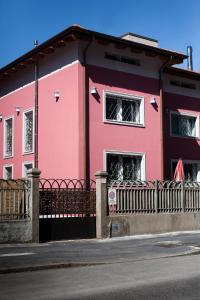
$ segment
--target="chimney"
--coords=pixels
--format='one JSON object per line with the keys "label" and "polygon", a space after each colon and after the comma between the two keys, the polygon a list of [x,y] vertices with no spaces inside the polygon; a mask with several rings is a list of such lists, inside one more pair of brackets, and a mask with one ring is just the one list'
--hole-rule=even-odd
{"label": "chimney", "polygon": [[187,62],[187,66],[188,70],[191,70],[192,72],[193,68],[193,60],[192,53],[193,51],[192,46],[187,46],[187,56],[188,54]]}
{"label": "chimney", "polygon": [[150,38],[143,36],[138,35],[133,33],[127,33],[125,34],[124,34],[120,37],[123,39],[138,43],[147,45],[155,47],[158,47],[158,40]]}

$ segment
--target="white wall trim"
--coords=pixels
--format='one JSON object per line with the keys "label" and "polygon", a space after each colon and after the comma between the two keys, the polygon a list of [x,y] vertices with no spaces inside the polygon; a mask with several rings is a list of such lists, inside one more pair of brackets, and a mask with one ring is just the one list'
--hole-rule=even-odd
{"label": "white wall trim", "polygon": [[5,178],[6,176],[5,175],[5,171],[7,167],[11,167],[12,169],[12,180],[14,177],[14,165],[12,164],[6,164],[4,165],[3,166],[3,179],[7,179]]}
{"label": "white wall trim", "polygon": [[[185,112],[179,111],[181,112],[174,111],[170,111],[170,136],[173,137],[194,139],[199,139],[199,115],[195,114],[196,113],[187,112],[183,111]],[[196,129],[196,136],[186,136],[176,135],[172,133],[172,115],[181,115],[191,117],[195,117],[196,119],[195,125]]]}
{"label": "white wall trim", "polygon": [[[51,72],[46,75],[43,76],[38,79],[38,81],[40,81],[48,77],[52,76],[52,75],[61,71],[68,68],[69,67],[75,64],[79,63],[79,60],[75,60],[75,61],[67,65],[56,70]],[[17,92],[25,88],[34,84],[36,82],[34,81],[33,81],[29,83],[22,86],[23,87],[18,88],[11,92],[10,92],[7,94],[1,97],[0,96],[0,101],[5,98],[11,95],[12,94]]]}
{"label": "white wall trim", "polygon": [[[22,123],[22,155],[24,155],[33,154],[35,149],[35,141],[34,137],[35,131],[35,112],[34,108],[29,108],[31,109],[28,109],[24,111],[23,110]],[[24,145],[25,140],[24,142],[25,136],[25,114],[29,112],[33,111],[31,112],[33,112],[33,147],[32,151],[28,152],[23,151],[26,149],[24,149],[25,143]]]}
{"label": "white wall trim", "polygon": [[32,164],[33,169],[34,167],[34,161],[32,160],[28,161],[23,161],[22,164],[22,178],[26,177],[25,176],[25,165]]}
{"label": "white wall trim", "polygon": [[[3,137],[3,158],[5,159],[14,157],[14,115],[10,115],[12,116],[9,116],[5,118],[4,117],[4,122]],[[6,146],[5,148],[6,134],[5,136],[6,130],[6,121],[10,119],[12,119],[12,155],[9,156],[5,155],[5,150]]]}
{"label": "white wall trim", "polygon": [[134,156],[141,156],[141,180],[144,181],[146,180],[146,154],[142,152],[133,152],[127,151],[109,150],[103,150],[103,170],[106,171],[107,171],[107,154],[127,155]]}

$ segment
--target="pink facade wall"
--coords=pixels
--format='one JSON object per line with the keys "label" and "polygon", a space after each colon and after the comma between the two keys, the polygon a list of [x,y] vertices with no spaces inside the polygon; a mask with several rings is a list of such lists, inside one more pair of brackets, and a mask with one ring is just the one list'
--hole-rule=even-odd
{"label": "pink facade wall", "polygon": [[[93,66],[88,67],[89,77],[89,90],[94,86],[98,89],[99,99],[97,99],[89,93],[90,113],[90,174],[93,178],[95,171],[104,169],[104,151],[111,150],[117,151],[138,152],[144,153],[146,157],[146,179],[150,180],[162,177],[161,176],[161,158],[160,137],[159,86],[159,82],[158,80],[116,71],[115,71]],[[118,92],[136,95],[144,97],[144,117],[145,127],[143,128],[131,126],[103,123],[103,91],[109,91]],[[156,100],[158,105],[157,109],[150,104],[150,100],[152,96],[156,96]]]}
{"label": "pink facade wall", "polygon": [[200,110],[199,99],[170,93],[164,93],[164,108],[165,114],[164,112],[165,120],[165,140],[164,144],[165,154],[165,177],[169,179],[171,176],[171,160],[180,158],[180,157],[184,160],[200,160],[200,139],[188,138],[178,137],[174,137],[170,136],[170,111],[186,113],[196,116],[200,116]]}
{"label": "pink facade wall", "polygon": [[[14,178],[22,178],[22,163],[34,160],[33,154],[27,154],[23,155],[22,136],[22,130],[23,116],[23,112],[29,109],[34,108],[34,89],[33,85],[29,85],[15,92],[1,98],[0,101],[0,112],[3,117],[3,121],[0,122],[0,142],[1,140],[0,149],[0,178],[4,177],[3,176],[3,166],[13,164]],[[14,118],[14,150],[13,157],[9,158],[3,159],[3,139],[4,123],[4,119],[11,116],[15,117]],[[18,116],[15,110],[16,105],[20,107],[20,112]]]}
{"label": "pink facade wall", "polygon": [[[78,89],[78,75],[79,69],[78,62],[41,80],[39,84],[39,167],[42,171],[42,177],[61,178],[79,178],[79,118]],[[53,96],[54,91],[60,91],[60,99],[56,102]]]}
{"label": "pink facade wall", "polygon": [[[80,109],[78,100],[79,96],[78,76],[81,68],[77,62],[39,80],[39,159],[39,167],[42,172],[41,176],[48,178],[78,178],[83,177],[82,171],[82,157],[79,153],[79,148],[84,146],[80,145],[83,139],[78,136],[80,131],[79,114]],[[12,158],[7,159],[3,159],[3,133],[4,121],[0,122],[0,138],[1,142],[0,153],[0,177],[3,177],[3,165],[13,164],[14,170],[14,178],[18,178],[22,177],[22,162],[34,161],[34,154],[29,154],[23,155],[22,150],[22,123],[23,111],[34,108],[34,83],[32,83],[1,98],[0,107],[0,112],[4,118],[14,115],[14,154]],[[53,95],[54,91],[60,91],[60,99],[56,102]],[[16,105],[20,107],[21,111],[18,116],[15,110]]]}

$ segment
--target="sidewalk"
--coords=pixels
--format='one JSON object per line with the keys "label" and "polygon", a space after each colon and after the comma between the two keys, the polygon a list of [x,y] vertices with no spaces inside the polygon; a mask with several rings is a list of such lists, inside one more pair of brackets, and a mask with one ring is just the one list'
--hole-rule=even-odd
{"label": "sidewalk", "polygon": [[170,257],[184,255],[198,254],[200,251],[200,231],[195,231],[191,232],[173,233],[155,235],[151,235],[116,238],[101,240],[94,239],[88,240],[80,240],[52,242],[41,244],[0,244],[0,273],[5,273],[29,271],[40,270],[45,269],[64,268],[86,266],[100,264],[108,264],[130,262],[143,260],[160,259],[166,257]]}

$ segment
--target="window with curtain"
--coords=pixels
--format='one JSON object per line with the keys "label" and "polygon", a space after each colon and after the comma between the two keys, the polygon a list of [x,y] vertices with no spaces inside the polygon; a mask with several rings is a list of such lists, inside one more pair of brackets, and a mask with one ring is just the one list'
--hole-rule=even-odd
{"label": "window with curtain", "polygon": [[107,169],[109,180],[123,180],[128,181],[141,180],[141,166],[142,156],[136,155],[114,154],[116,153],[107,153]]}
{"label": "window with curtain", "polygon": [[174,113],[174,114],[171,115],[171,124],[172,134],[177,136],[190,137],[197,137],[197,117],[184,115]]}
{"label": "window with curtain", "polygon": [[141,98],[126,96],[118,94],[106,93],[105,96],[105,120],[114,123],[121,123],[141,125],[143,124],[143,110],[142,105],[143,103]]}

